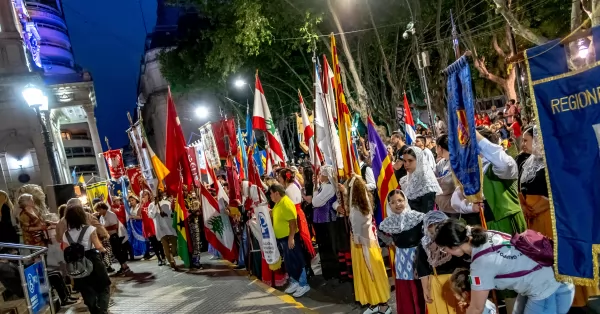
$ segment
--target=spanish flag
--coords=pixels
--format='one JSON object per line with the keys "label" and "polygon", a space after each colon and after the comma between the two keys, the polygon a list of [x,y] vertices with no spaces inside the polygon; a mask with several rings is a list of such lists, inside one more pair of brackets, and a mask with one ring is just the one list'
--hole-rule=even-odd
{"label": "spanish flag", "polygon": [[334,35],[332,33],[331,38],[331,43],[333,58],[334,84],[337,114],[338,129],[341,146],[341,150],[343,161],[343,169],[340,169],[340,176],[345,179],[349,178],[354,174],[360,174],[360,168],[352,145],[351,128],[351,116],[346,102],[341,79],[339,61],[337,52],[337,48]]}

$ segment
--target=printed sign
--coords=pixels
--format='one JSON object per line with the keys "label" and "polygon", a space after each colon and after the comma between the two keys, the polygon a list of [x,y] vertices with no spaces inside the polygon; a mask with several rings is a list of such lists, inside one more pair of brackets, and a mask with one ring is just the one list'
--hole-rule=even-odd
{"label": "printed sign", "polygon": [[40,261],[24,269],[24,274],[27,286],[27,294],[31,304],[32,308],[32,312],[35,314],[43,312],[44,308],[49,304],[48,299],[48,295],[43,293],[45,291],[49,291],[48,285],[45,281],[44,271],[42,262]]}

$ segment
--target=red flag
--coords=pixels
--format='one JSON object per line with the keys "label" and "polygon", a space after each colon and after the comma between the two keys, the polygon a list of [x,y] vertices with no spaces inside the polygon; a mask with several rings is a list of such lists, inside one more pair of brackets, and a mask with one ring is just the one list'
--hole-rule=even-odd
{"label": "red flag", "polygon": [[166,145],[166,166],[169,170],[170,174],[166,176],[165,180],[167,193],[171,195],[176,195],[182,179],[184,184],[191,186],[193,182],[188,156],[185,147],[185,140],[172,96],[169,88],[167,100]]}
{"label": "red flag", "polygon": [[196,148],[192,146],[188,147],[186,147],[186,151],[188,158],[190,166],[191,173],[194,181],[195,186],[199,186],[201,184],[200,179],[200,174],[198,171],[198,166]]}
{"label": "red flag", "polygon": [[131,188],[135,194],[139,197],[141,196],[141,191],[144,190],[150,190],[150,189],[145,179],[142,174],[141,170],[139,166],[134,166],[136,167],[131,167],[126,169],[126,173],[131,185]]}
{"label": "red flag", "polygon": [[276,129],[267,103],[261,83],[257,73],[256,77],[254,106],[252,122],[253,128],[265,132],[269,148],[273,151],[274,164],[280,164],[284,166],[286,160],[282,146],[282,142]]}
{"label": "red flag", "polygon": [[126,173],[125,168],[123,163],[122,152],[120,148],[115,150],[110,150],[103,153],[105,159],[108,164],[111,178],[117,180],[121,178]]}
{"label": "red flag", "polygon": [[302,123],[304,128],[303,132],[305,144],[309,147],[309,154],[311,161],[311,163],[316,174],[322,163],[323,159],[321,152],[315,144],[315,140],[314,131],[312,126],[300,91],[298,91],[300,102]]}
{"label": "red flag", "polygon": [[218,152],[221,159],[227,159],[228,156],[237,154],[238,147],[236,138],[235,123],[234,119],[226,119],[211,123],[211,125],[214,137],[216,139],[216,143]]}

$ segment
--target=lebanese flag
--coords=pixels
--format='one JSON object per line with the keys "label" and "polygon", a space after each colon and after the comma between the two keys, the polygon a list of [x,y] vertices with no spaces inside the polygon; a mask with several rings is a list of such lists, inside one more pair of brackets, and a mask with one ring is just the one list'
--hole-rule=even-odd
{"label": "lebanese flag", "polygon": [[410,108],[409,104],[407,100],[406,94],[404,94],[404,108],[405,122],[405,126],[406,144],[410,146],[411,145],[416,141],[416,137],[417,137],[415,130],[415,125]]}
{"label": "lebanese flag", "polygon": [[232,262],[236,260],[238,256],[237,248],[234,244],[234,233],[228,216],[225,212],[220,210],[218,202],[202,184],[200,187],[205,234],[207,240],[223,257],[225,259]]}
{"label": "lebanese flag", "polygon": [[303,132],[305,144],[309,147],[309,153],[312,165],[316,173],[318,173],[316,170],[322,165],[323,157],[318,147],[315,147],[315,140],[314,131],[312,126],[300,91],[298,91],[299,98],[300,102],[302,123],[304,128]]}
{"label": "lebanese flag", "polygon": [[274,152],[274,162],[285,166],[285,157],[280,138],[275,127],[264,93],[262,86],[257,73],[256,76],[255,91],[254,106],[252,122],[253,127],[255,130],[259,130],[265,132],[269,148]]}

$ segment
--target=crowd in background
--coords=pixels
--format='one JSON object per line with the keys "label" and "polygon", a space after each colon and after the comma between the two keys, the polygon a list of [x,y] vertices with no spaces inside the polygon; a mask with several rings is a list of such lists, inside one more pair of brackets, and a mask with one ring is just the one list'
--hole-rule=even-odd
{"label": "crowd in background", "polygon": [[[251,186],[246,179],[241,182],[242,197],[234,214],[229,207],[223,207],[230,215],[240,254],[235,263],[272,286],[285,287],[285,292],[300,298],[309,291],[308,278],[314,275],[314,259],[318,253],[321,275],[326,279],[353,283],[355,300],[366,307],[364,313],[391,313],[390,296],[394,290],[397,313],[495,313],[498,305],[505,306],[508,313],[567,313],[571,307],[583,307],[596,290],[555,281],[552,267],[543,266],[506,243],[511,236],[531,228],[552,239],[552,229],[543,158],[536,130],[522,122],[517,104],[511,99],[502,112],[493,107],[491,113],[477,113],[477,142],[481,154],[483,177],[483,201],[474,203],[468,200],[452,176],[447,130],[444,120],[435,119],[436,137],[426,128],[418,128],[416,141],[409,147],[400,132],[394,132],[389,141],[388,151],[399,186],[380,201],[367,143],[362,139],[357,140],[361,172],[342,182],[338,178],[338,170],[331,166],[321,166],[316,174],[309,163],[276,167],[271,175],[262,177],[261,186]],[[65,250],[77,239],[85,248],[85,255],[94,264],[92,275],[74,281],[91,313],[106,313],[109,302],[110,273],[127,276],[131,271],[127,263],[136,258],[134,252],[145,243],[144,259],[156,257],[159,266],[168,265],[176,271],[180,268],[174,257],[178,255],[176,230],[173,225],[173,197],[144,190],[139,197],[131,193],[126,201],[116,197],[108,204],[96,199],[87,207],[76,198],[58,208],[60,221],[44,221],[35,209],[31,195],[22,195],[14,212],[6,193],[0,193],[2,208],[0,242],[20,242],[13,217],[18,220],[24,244],[48,246],[47,229],[55,229],[56,239]],[[191,239],[190,253],[193,268],[202,268],[200,253],[207,250],[214,258],[220,258],[220,253],[205,240],[202,203],[194,190],[186,187],[184,193]],[[266,262],[254,209],[257,203],[267,199],[278,249],[283,259],[283,267],[274,271]],[[142,232],[132,236],[128,229],[137,224]],[[219,177],[221,187],[228,189],[226,177]],[[129,202],[130,214],[126,214],[123,201]],[[117,272],[112,266],[115,259],[120,267]],[[215,195],[213,185],[205,186]],[[62,297],[68,302],[69,292]]]}

